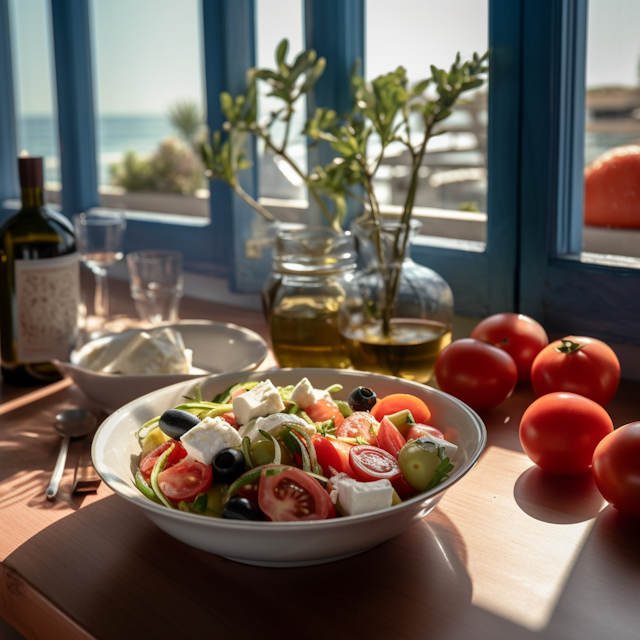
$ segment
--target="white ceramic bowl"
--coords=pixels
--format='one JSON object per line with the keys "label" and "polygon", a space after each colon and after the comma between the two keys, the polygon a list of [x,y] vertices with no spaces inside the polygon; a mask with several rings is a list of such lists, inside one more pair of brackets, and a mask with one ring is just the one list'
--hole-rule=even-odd
{"label": "white ceramic bowl", "polygon": [[167,326],[180,331],[186,348],[193,349],[193,366],[191,374],[124,375],[99,373],[82,366],[87,354],[97,347],[111,348],[118,352],[118,343],[126,344],[132,335],[143,330],[130,330],[117,334],[101,337],[86,344],[81,348],[71,353],[70,362],[56,362],[56,366],[65,375],[71,377],[84,394],[108,411],[112,411],[152,391],[183,381],[196,379],[208,374],[217,374],[235,371],[248,371],[254,369],[262,363],[268,354],[268,346],[263,338],[251,330],[232,324],[201,320],[187,320]]}
{"label": "white ceramic bowl", "polygon": [[114,492],[141,508],[154,523],[170,535],[194,547],[244,563],[266,566],[302,566],[332,561],[364,551],[397,535],[421,519],[433,509],[449,486],[462,478],[475,464],[486,443],[486,428],[477,414],[452,396],[424,385],[395,378],[362,372],[327,369],[286,369],[277,371],[228,374],[199,380],[204,398],[211,398],[238,381],[270,379],[277,387],[295,383],[306,376],[316,388],[324,388],[339,382],[344,388],[336,397],[347,398],[351,390],[360,385],[370,386],[380,396],[396,393],[412,393],[425,401],[432,412],[430,423],[440,429],[448,439],[459,446],[452,476],[442,484],[399,505],[376,513],[312,522],[247,522],[211,518],[169,509],[145,498],[134,485],[134,475],[141,451],[134,433],[142,424],[181,402],[184,395],[193,395],[194,382],[186,382],[153,392],[119,409],[102,424],[94,438],[92,452],[95,468],[105,482]]}

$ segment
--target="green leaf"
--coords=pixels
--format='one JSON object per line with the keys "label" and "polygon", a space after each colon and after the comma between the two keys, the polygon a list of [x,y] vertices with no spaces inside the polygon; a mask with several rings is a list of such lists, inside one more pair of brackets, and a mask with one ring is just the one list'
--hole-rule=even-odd
{"label": "green leaf", "polygon": [[288,39],[284,38],[279,44],[277,48],[276,55],[276,61],[278,66],[283,74],[287,71],[287,67],[285,62],[286,56],[288,49],[289,44]]}

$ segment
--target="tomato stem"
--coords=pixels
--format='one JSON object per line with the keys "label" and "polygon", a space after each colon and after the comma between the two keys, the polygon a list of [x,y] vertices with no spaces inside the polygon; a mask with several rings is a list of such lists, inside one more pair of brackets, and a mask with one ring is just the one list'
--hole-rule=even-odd
{"label": "tomato stem", "polygon": [[555,347],[555,350],[560,353],[569,354],[576,352],[583,348],[584,344],[582,343],[574,342],[570,340],[562,340],[562,345],[558,347]]}

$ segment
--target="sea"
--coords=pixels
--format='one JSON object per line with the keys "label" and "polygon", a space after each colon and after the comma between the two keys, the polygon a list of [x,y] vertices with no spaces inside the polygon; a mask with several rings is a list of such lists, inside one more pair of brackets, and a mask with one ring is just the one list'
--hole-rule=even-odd
{"label": "sea", "polygon": [[[110,184],[110,166],[121,161],[126,151],[134,151],[140,154],[150,154],[156,149],[160,141],[176,134],[168,118],[161,115],[109,115],[96,118],[96,130],[98,157],[99,184]],[[30,115],[20,118],[18,129],[18,147],[20,151],[25,150],[31,155],[42,155],[45,159],[45,181],[60,182],[59,149],[56,122],[52,116],[38,116]],[[638,141],[636,136],[623,134],[607,134],[587,132],[585,136],[585,165],[600,155],[613,147]],[[456,156],[456,163],[460,163],[465,151],[451,152],[451,156]]]}

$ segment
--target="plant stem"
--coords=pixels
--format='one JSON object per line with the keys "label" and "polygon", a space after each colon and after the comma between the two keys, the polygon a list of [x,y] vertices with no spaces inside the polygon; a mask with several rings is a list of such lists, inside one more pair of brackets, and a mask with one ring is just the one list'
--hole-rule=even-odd
{"label": "plant stem", "polygon": [[244,191],[240,185],[236,183],[237,184],[232,185],[233,190],[248,204],[264,217],[266,219],[271,222],[275,222],[276,218],[257,201]]}

